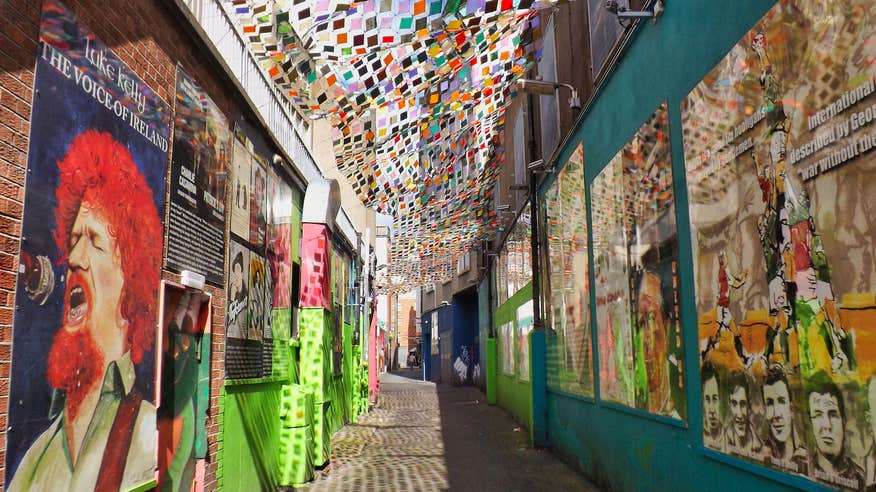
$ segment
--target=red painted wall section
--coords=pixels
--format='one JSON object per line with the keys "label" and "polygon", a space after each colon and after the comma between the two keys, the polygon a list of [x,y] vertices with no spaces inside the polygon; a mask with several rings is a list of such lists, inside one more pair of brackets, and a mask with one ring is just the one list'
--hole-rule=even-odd
{"label": "red painted wall section", "polygon": [[325,224],[304,223],[302,228],[300,307],[322,307],[330,311],[332,307],[331,302],[331,245],[328,228]]}

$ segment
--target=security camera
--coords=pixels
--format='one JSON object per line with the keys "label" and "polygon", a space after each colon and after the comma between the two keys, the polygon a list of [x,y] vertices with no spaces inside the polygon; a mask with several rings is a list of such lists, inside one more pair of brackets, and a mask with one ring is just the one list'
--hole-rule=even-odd
{"label": "security camera", "polygon": [[616,15],[621,8],[616,0],[606,0],[604,4],[604,8],[610,12]]}
{"label": "security camera", "polygon": [[662,0],[658,0],[655,4],[653,10],[653,16],[655,20],[663,14],[664,10],[664,5]]}

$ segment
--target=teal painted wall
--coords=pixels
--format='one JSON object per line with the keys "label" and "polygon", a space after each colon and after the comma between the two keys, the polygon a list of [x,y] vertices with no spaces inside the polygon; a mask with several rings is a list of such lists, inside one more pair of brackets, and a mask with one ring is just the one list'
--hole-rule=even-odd
{"label": "teal painted wall", "polygon": [[[585,157],[585,177],[588,185],[664,100],[668,100],[672,157],[678,228],[681,304],[685,349],[685,384],[689,415],[688,426],[680,426],[637,412],[605,404],[597,398],[596,402],[547,391],[548,439],[554,449],[582,470],[599,485],[610,490],[788,490],[797,488],[820,489],[815,484],[730,457],[705,450],[702,446],[702,413],[690,233],[682,140],[680,104],[690,91],[727,53],[775,2],[764,0],[735,0],[729,3],[697,0],[668,0],[664,15],[655,23],[643,22],[598,97],[579,122],[557,161],[560,166],[579,142],[583,142]],[[594,335],[594,367],[598,367],[597,341]],[[595,313],[595,301],[591,295],[591,310]]]}
{"label": "teal painted wall", "polygon": [[[510,376],[502,373],[503,361],[503,354],[502,339],[497,342],[497,362],[496,366],[497,394],[497,402],[499,406],[509,411],[517,421],[527,429],[531,435],[533,427],[532,422],[532,384],[528,381],[523,381],[516,376]],[[530,282],[494,311],[494,324],[497,334],[501,325],[510,322],[514,324],[514,338],[515,348],[512,352],[516,354],[517,333],[516,322],[517,308],[532,299],[532,283]]]}
{"label": "teal painted wall", "polygon": [[475,378],[474,383],[483,389],[486,389],[486,353],[487,355],[486,341],[490,336],[489,330],[490,318],[489,277],[487,276],[482,280],[478,286],[478,352],[480,355],[481,368],[480,377]]}

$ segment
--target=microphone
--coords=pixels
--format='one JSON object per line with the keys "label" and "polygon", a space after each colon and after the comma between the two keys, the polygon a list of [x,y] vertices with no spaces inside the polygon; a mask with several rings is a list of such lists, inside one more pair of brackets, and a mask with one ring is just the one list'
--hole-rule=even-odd
{"label": "microphone", "polygon": [[55,284],[55,277],[51,262],[47,256],[43,255],[32,255],[26,251],[21,251],[21,256],[19,270],[19,275],[24,283],[25,291],[30,299],[40,305],[44,305],[48,298],[54,290]]}

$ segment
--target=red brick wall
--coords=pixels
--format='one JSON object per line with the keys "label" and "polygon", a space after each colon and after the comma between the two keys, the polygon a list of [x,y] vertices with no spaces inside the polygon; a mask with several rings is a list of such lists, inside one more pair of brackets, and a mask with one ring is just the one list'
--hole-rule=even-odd
{"label": "red brick wall", "polygon": [[[15,287],[21,229],[34,67],[36,59],[41,2],[30,0],[0,0],[0,413],[0,486],[5,475],[5,451]],[[174,98],[176,64],[180,63],[207,91],[229,120],[244,109],[235,105],[238,100],[229,81],[210,62],[210,57],[188,33],[181,14],[164,2],[145,0],[110,2],[103,0],[74,1],[68,0],[67,4],[83,22],[161,97],[172,106]],[[222,289],[210,288],[213,300],[211,403],[207,421],[208,447],[206,490],[216,489],[216,457],[218,432],[218,401],[219,389],[224,379],[224,336],[225,296]],[[165,279],[179,280],[177,275],[165,271]]]}

